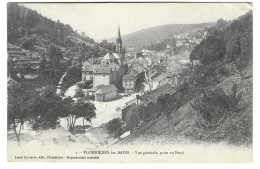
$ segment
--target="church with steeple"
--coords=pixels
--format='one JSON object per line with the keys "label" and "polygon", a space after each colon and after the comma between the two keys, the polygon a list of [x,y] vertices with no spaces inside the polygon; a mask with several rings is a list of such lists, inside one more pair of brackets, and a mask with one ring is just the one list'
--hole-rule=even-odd
{"label": "church with steeple", "polygon": [[93,88],[97,88],[103,85],[103,87],[106,86],[111,86],[115,85],[117,89],[122,87],[122,81],[123,75],[127,73],[127,65],[123,65],[123,51],[122,40],[120,31],[120,27],[118,27],[118,33],[116,41],[116,50],[112,52],[107,53],[106,55],[101,58],[101,63],[96,65],[92,63],[87,62],[87,61],[83,63],[82,70],[82,81],[93,80]]}
{"label": "church with steeple", "polygon": [[122,40],[120,30],[120,25],[118,28],[118,35],[116,41],[116,51],[114,53],[110,52],[105,55],[102,59],[101,63],[103,64],[101,65],[108,65],[114,62],[120,66],[124,63],[122,63],[123,59],[123,53]]}

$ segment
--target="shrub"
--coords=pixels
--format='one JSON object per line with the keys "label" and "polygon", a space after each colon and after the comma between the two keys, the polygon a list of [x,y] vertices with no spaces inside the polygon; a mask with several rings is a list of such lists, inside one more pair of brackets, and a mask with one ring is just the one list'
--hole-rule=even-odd
{"label": "shrub", "polygon": [[205,65],[214,63],[215,62],[223,60],[224,56],[226,52],[225,47],[221,41],[214,36],[208,36],[206,39],[202,40],[202,42],[194,48],[190,55],[190,59],[199,59],[201,63]]}
{"label": "shrub", "polygon": [[142,105],[138,106],[137,111],[139,115],[140,113],[140,120],[145,121],[146,122],[151,120],[151,113],[149,111],[147,106],[140,104]]}
{"label": "shrub", "polygon": [[77,87],[80,89],[84,88],[83,87],[83,83],[77,83]]}
{"label": "shrub", "polygon": [[21,47],[24,49],[29,50],[33,49],[33,47],[35,43],[35,39],[30,37],[24,37],[20,39],[21,43]]}
{"label": "shrub", "polygon": [[203,92],[203,96],[201,98],[197,97],[196,96],[194,102],[190,104],[197,112],[197,114],[199,118],[198,125],[199,127],[203,127],[205,129],[215,129],[220,126],[220,124],[224,123],[226,119],[232,117],[238,113],[243,107],[239,106],[239,102],[240,102],[243,96],[242,92],[238,93],[236,84],[233,84],[232,88],[232,92],[230,94],[226,94],[222,88],[219,88],[213,91],[209,92],[210,93]]}
{"label": "shrub", "polygon": [[160,96],[158,99],[158,103],[160,111],[164,114],[163,115],[167,117],[167,119],[171,119],[172,118],[172,114],[173,112],[177,112],[180,107],[181,103],[178,97],[176,96],[178,95],[172,94],[167,94]]}
{"label": "shrub", "polygon": [[91,88],[90,85],[93,84],[93,80],[86,80],[88,81],[84,81],[82,85],[83,90],[84,89],[88,89]]}
{"label": "shrub", "polygon": [[114,118],[114,119],[109,121],[106,126],[107,129],[109,134],[113,135],[114,138],[116,138],[123,134],[124,132],[123,126],[123,122],[122,120],[118,118]]}
{"label": "shrub", "polygon": [[84,95],[84,94],[81,88],[77,88],[76,92],[74,96],[77,97],[83,97]]}
{"label": "shrub", "polygon": [[90,95],[88,94],[84,96],[83,99],[86,100],[95,100],[95,96],[94,95]]}
{"label": "shrub", "polygon": [[221,62],[216,63],[207,65],[198,65],[194,68],[194,72],[191,77],[191,81],[197,86],[195,87],[203,87],[208,86],[214,84],[215,72],[219,67],[221,64]]}

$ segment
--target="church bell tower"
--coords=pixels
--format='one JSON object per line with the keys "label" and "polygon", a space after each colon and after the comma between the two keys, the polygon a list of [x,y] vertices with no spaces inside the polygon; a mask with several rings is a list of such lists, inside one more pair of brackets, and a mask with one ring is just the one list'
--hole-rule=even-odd
{"label": "church bell tower", "polygon": [[122,41],[120,31],[120,25],[118,28],[118,36],[116,40],[116,52],[122,54]]}

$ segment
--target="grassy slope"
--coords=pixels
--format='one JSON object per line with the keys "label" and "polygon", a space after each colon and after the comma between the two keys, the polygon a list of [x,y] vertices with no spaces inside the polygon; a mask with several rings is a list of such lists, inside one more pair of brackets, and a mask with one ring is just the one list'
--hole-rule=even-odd
{"label": "grassy slope", "polygon": [[128,137],[124,139],[117,143],[117,145],[131,144],[135,145],[142,144],[157,144],[164,143],[162,144],[187,143],[198,143],[209,142],[214,143],[221,142],[233,144],[252,144],[252,90],[253,83],[252,70],[252,66],[247,66],[242,72],[242,76],[235,72],[232,76],[226,78],[216,86],[223,88],[225,92],[230,92],[233,83],[237,83],[239,92],[243,91],[244,95],[241,104],[249,104],[249,108],[248,106],[247,109],[243,110],[236,115],[233,119],[227,119],[227,121],[220,126],[218,132],[203,131],[197,127],[196,122],[197,115],[189,103],[186,104],[180,108],[178,114],[170,120],[169,120],[164,117],[162,117],[140,128],[135,132]]}

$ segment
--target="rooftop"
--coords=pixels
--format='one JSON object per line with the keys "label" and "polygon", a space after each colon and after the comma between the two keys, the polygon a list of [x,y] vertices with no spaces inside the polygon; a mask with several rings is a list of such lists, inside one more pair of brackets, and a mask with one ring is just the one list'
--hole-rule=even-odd
{"label": "rooftop", "polygon": [[114,59],[119,59],[123,56],[121,54],[117,53],[108,53],[102,58],[107,60]]}
{"label": "rooftop", "polygon": [[166,78],[167,75],[165,74],[160,74],[160,75],[154,78],[155,79],[157,79],[155,80],[159,82]]}
{"label": "rooftop", "polygon": [[96,94],[101,94],[108,93],[113,91],[117,91],[118,90],[114,84],[110,84],[112,85],[101,86],[96,92]]}
{"label": "rooftop", "polygon": [[34,79],[38,78],[40,76],[37,74],[27,74],[29,75],[24,75],[24,78],[27,79],[31,80]]}
{"label": "rooftop", "polygon": [[137,79],[130,74],[126,74],[128,75],[124,75],[122,80],[125,81],[135,81]]}
{"label": "rooftop", "polygon": [[156,71],[156,73],[151,76],[151,79],[154,79],[163,74],[161,73]]}
{"label": "rooftop", "polygon": [[113,54],[116,59],[119,59],[123,56],[121,54],[117,53],[113,53]]}
{"label": "rooftop", "polygon": [[167,69],[162,65],[161,65],[157,64],[159,65],[154,65],[153,68],[158,72],[162,73],[166,73],[167,71]]}
{"label": "rooftop", "polygon": [[7,83],[8,87],[10,85],[18,84],[18,82],[13,79],[9,77],[7,79]]}
{"label": "rooftop", "polygon": [[82,71],[93,71],[93,65],[90,63],[86,61],[82,64]]}
{"label": "rooftop", "polygon": [[108,67],[99,67],[95,68],[93,73],[96,74],[110,74],[111,73],[111,69]]}
{"label": "rooftop", "polygon": [[118,70],[120,66],[116,63],[114,62],[111,63],[107,66],[114,69],[112,70],[116,69],[114,70]]}
{"label": "rooftop", "polygon": [[115,58],[113,54],[112,53],[108,53],[102,58],[107,60],[114,59]]}
{"label": "rooftop", "polygon": [[161,95],[168,93],[172,93],[176,92],[172,85],[168,83],[160,87],[145,94],[139,97],[139,98],[144,104],[148,104],[152,102],[155,103],[157,102],[157,98]]}

